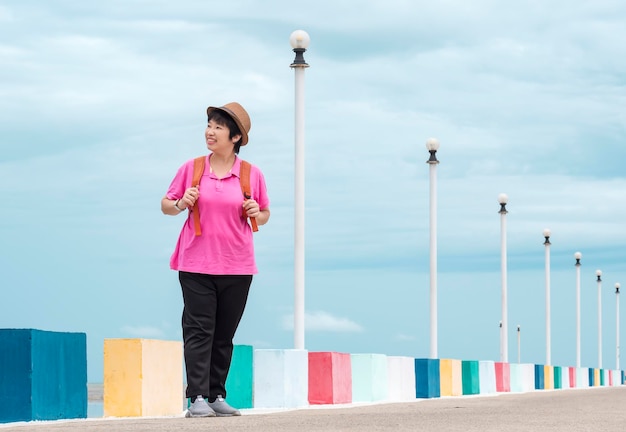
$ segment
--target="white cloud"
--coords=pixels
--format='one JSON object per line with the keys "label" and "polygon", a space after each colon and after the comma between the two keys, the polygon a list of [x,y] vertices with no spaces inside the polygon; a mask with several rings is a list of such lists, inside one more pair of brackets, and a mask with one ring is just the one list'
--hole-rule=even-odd
{"label": "white cloud", "polygon": [[[305,331],[324,332],[334,332],[338,333],[353,332],[363,332],[363,327],[348,318],[342,317],[337,317],[327,312],[321,311],[305,312]],[[283,317],[283,328],[286,330],[293,330],[293,315],[287,315]]]}

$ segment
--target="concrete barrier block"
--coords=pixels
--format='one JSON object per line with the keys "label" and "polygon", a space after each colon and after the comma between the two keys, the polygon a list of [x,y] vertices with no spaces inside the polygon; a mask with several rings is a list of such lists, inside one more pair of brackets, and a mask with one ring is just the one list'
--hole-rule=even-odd
{"label": "concrete barrier block", "polygon": [[496,384],[496,392],[510,392],[510,364],[502,362],[495,362]]}
{"label": "concrete barrier block", "polygon": [[335,404],[348,403],[352,402],[352,383],[351,360],[350,354],[334,352],[309,352],[308,358],[309,362],[309,366],[308,385],[309,389],[308,398],[310,404]]}
{"label": "concrete barrier block", "polygon": [[44,331],[35,329],[0,329],[0,423],[23,421],[87,418],[87,377],[86,334]]}
{"label": "concrete barrier block", "polygon": [[524,390],[525,371],[524,365],[516,363],[509,363],[510,388],[510,392],[523,392]]}
{"label": "concrete barrier block", "polygon": [[252,346],[248,345],[234,345],[230,369],[225,385],[227,394],[225,399],[231,406],[241,409],[253,408],[253,361],[254,351]]}
{"label": "concrete barrier block", "polygon": [[183,411],[182,401],[183,387],[183,351],[182,342],[145,339],[104,339],[104,398],[103,408],[105,417],[131,417],[177,415]]}
{"label": "concrete barrier block", "polygon": [[462,375],[461,360],[451,359],[441,359],[440,364],[441,396],[458,396],[462,395]]}
{"label": "concrete barrier block", "polygon": [[571,387],[571,385],[569,381],[570,377],[569,371],[569,367],[561,367],[561,388],[563,389],[567,389]]}
{"label": "concrete barrier block", "polygon": [[480,392],[479,365],[478,361],[469,360],[461,361],[462,377],[462,395],[470,395],[479,394]]}
{"label": "concrete barrier block", "polygon": [[496,393],[495,363],[492,361],[479,361],[479,386],[481,394],[491,394]]}
{"label": "concrete barrier block", "polygon": [[407,401],[414,400],[416,397],[415,360],[411,357],[397,356],[387,356],[388,368],[388,399],[392,401]]}
{"label": "concrete barrier block", "polygon": [[553,369],[553,378],[554,384],[553,388],[556,389],[562,389],[562,367],[558,366],[554,366]]}
{"label": "concrete barrier block", "polygon": [[576,367],[576,387],[579,388],[585,388],[589,387],[589,369],[587,368],[580,367]]}
{"label": "concrete barrier block", "polygon": [[436,398],[441,396],[441,389],[440,384],[441,380],[440,375],[440,359],[415,359],[414,363],[415,367],[416,398]]}
{"label": "concrete barrier block", "polygon": [[577,380],[578,376],[577,368],[573,367],[568,367],[568,371],[569,377],[570,388],[575,388],[579,385],[577,385]]}
{"label": "concrete barrier block", "polygon": [[535,390],[542,390],[545,388],[544,377],[545,372],[544,365],[535,364]]}
{"label": "concrete barrier block", "polygon": [[386,400],[388,396],[388,375],[387,356],[380,354],[360,354],[351,354],[352,386],[352,402],[369,402]]}
{"label": "concrete barrier block", "polygon": [[308,351],[291,349],[287,350],[271,349],[257,349],[254,353],[254,408],[295,408],[308,406]]}
{"label": "concrete barrier block", "polygon": [[544,365],[544,389],[554,389],[554,370],[553,366],[549,365]]}
{"label": "concrete barrier block", "polygon": [[535,391],[535,365],[531,363],[525,363],[522,365],[524,372],[523,391],[528,392]]}

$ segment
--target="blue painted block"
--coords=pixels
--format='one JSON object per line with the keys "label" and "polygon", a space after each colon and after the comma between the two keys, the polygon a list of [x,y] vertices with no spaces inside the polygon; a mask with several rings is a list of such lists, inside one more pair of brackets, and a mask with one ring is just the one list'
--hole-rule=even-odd
{"label": "blue painted block", "polygon": [[32,329],[0,329],[0,423],[23,421],[87,418],[87,372],[86,335],[82,333],[65,333],[44,331]]}
{"label": "blue painted block", "polygon": [[440,397],[440,359],[415,359],[416,398],[435,398]]}
{"label": "blue painted block", "polygon": [[588,372],[589,386],[592,387],[594,386],[594,381],[595,381],[594,377],[595,373],[593,368],[588,368]]}
{"label": "blue painted block", "polygon": [[540,390],[545,389],[545,370],[544,365],[535,365],[535,388],[536,390]]}

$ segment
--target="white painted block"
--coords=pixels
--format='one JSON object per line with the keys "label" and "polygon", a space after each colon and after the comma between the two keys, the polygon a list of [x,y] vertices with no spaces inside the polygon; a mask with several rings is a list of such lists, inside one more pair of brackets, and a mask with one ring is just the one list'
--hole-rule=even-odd
{"label": "white painted block", "polygon": [[479,382],[480,394],[489,394],[496,393],[496,386],[495,363],[492,361],[479,361]]}
{"label": "white painted block", "polygon": [[308,406],[308,350],[255,349],[254,354],[254,408],[295,408]]}
{"label": "white painted block", "polygon": [[527,363],[525,364],[521,364],[523,378],[522,385],[522,391],[525,392],[535,391],[535,365]]}
{"label": "white painted block", "polygon": [[416,399],[416,391],[415,362],[414,358],[399,356],[387,356],[388,374],[388,399],[394,401],[408,401]]}
{"label": "white painted block", "polygon": [[569,372],[569,367],[562,367],[561,370],[561,388],[564,389],[569,389],[570,387]]}
{"label": "white painted block", "polygon": [[589,387],[589,368],[577,367],[576,370],[576,387],[579,388],[585,388]]}
{"label": "white painted block", "polygon": [[525,371],[522,364],[516,363],[510,363],[510,392],[523,392],[524,390]]}

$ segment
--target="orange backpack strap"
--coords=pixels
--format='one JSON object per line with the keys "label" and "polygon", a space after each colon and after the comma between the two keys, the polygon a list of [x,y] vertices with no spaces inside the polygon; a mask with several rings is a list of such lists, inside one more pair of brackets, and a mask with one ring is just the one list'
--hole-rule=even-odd
{"label": "orange backpack strap", "polygon": [[[243,195],[245,199],[251,199],[250,179],[250,175],[251,167],[250,163],[244,160],[241,160],[240,169],[240,183]],[[253,232],[258,232],[258,225],[255,217],[251,217],[250,220]],[[245,209],[244,208],[242,211],[242,216],[245,220],[247,216]]]}
{"label": "orange backpack strap", "polygon": [[[206,156],[202,156],[194,159],[194,168],[192,181],[191,186],[194,187],[199,186],[201,178],[203,174],[206,160]],[[200,215],[199,212],[198,202],[196,202],[191,210],[194,222],[195,233],[196,237],[201,235]]]}

